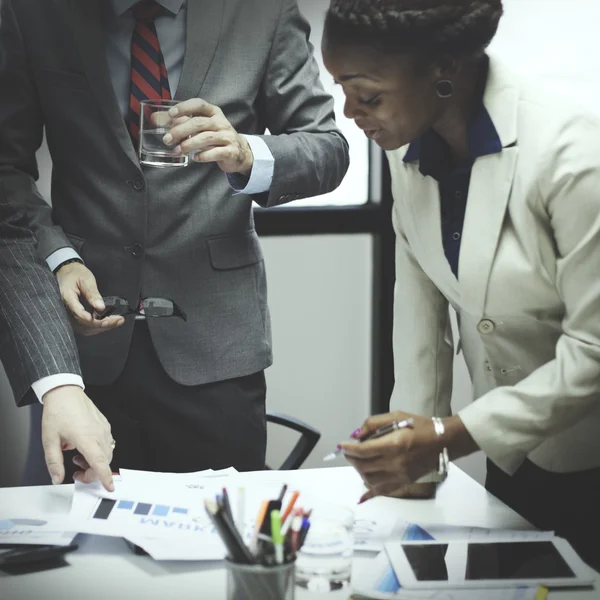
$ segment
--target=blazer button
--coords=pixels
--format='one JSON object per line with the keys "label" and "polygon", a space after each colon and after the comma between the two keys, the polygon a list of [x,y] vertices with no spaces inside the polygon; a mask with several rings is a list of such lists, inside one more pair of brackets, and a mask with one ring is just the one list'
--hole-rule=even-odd
{"label": "blazer button", "polygon": [[145,187],[145,183],[143,179],[138,177],[139,178],[135,178],[132,182],[133,188],[137,191],[142,191]]}
{"label": "blazer button", "polygon": [[490,320],[488,319],[484,319],[479,322],[477,327],[479,332],[482,334],[488,334],[492,333],[495,329],[495,324]]}
{"label": "blazer button", "polygon": [[139,258],[143,256],[144,252],[144,249],[142,245],[138,243],[135,243],[131,248],[131,253],[135,258]]}
{"label": "blazer button", "polygon": [[492,372],[492,368],[490,363],[489,361],[485,361],[484,366],[486,372]]}

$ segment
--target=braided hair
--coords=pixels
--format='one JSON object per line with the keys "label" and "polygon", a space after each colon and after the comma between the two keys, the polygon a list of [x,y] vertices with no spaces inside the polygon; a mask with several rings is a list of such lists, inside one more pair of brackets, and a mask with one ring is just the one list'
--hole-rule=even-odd
{"label": "braided hair", "polygon": [[503,11],[502,0],[332,0],[326,17],[325,34],[329,41],[353,45],[360,44],[374,44],[386,52],[410,53],[427,60],[444,57],[450,57],[459,60],[479,59],[494,36]]}

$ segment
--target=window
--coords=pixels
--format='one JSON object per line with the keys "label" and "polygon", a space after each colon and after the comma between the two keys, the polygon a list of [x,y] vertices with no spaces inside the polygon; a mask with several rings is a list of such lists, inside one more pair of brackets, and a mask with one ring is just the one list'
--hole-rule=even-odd
{"label": "window", "polygon": [[288,207],[356,206],[365,204],[375,196],[380,195],[371,189],[369,174],[370,154],[380,155],[376,150],[370,151],[370,142],[356,126],[353,121],[343,116],[344,100],[344,95],[340,86],[334,85],[332,78],[323,66],[320,48],[325,14],[328,3],[318,0],[298,0],[299,8],[312,26],[311,42],[315,48],[315,56],[321,72],[321,79],[325,90],[333,96],[335,103],[336,118],[339,127],[349,143],[351,167],[339,188],[329,194],[288,203]]}

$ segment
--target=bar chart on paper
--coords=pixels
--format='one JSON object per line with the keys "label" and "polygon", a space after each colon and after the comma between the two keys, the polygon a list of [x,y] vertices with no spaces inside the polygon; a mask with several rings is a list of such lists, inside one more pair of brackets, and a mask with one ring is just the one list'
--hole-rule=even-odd
{"label": "bar chart on paper", "polygon": [[194,509],[184,506],[124,499],[96,498],[92,505],[87,508],[85,518],[91,523],[95,530],[116,531],[114,530],[143,532],[147,535],[166,534],[214,534],[214,527],[202,507],[198,506]]}
{"label": "bar chart on paper", "polygon": [[94,519],[98,519],[105,520],[109,519],[113,511],[127,511],[132,514],[138,516],[145,516],[166,517],[170,515],[184,516],[189,514],[189,509],[180,507],[175,507],[159,504],[153,504],[124,500],[105,499],[100,500],[93,516]]}

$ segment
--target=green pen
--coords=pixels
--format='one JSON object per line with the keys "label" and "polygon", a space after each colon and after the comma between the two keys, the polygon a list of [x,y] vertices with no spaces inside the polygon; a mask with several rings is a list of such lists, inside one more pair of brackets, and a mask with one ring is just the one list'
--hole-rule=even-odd
{"label": "green pen", "polygon": [[284,564],[284,539],[281,532],[281,515],[279,510],[273,510],[271,513],[271,535],[275,551],[276,564]]}

